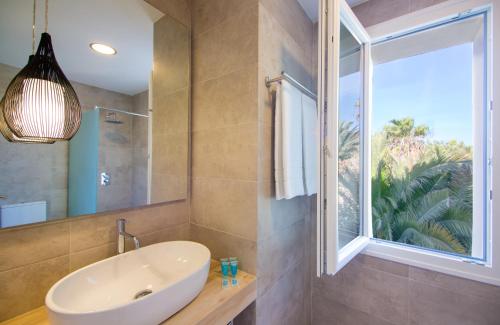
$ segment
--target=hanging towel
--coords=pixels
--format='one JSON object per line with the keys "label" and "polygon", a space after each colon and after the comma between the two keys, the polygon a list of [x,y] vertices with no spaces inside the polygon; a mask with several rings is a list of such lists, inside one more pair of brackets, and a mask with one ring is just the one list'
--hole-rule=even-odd
{"label": "hanging towel", "polygon": [[275,107],[275,141],[274,150],[275,164],[274,168],[275,174],[275,179],[276,199],[288,199],[305,194],[304,187],[303,169],[302,130],[302,93],[288,82],[283,80],[276,86]]}
{"label": "hanging towel", "polygon": [[318,146],[317,121],[318,115],[315,100],[304,94],[302,94],[302,135],[303,157],[304,178],[305,194],[310,195],[317,193],[317,180]]}

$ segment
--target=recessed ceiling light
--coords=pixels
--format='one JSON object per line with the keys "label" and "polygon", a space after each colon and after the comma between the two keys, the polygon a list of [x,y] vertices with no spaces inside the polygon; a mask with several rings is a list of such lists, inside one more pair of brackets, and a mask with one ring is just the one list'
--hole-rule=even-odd
{"label": "recessed ceiling light", "polygon": [[114,55],[118,52],[115,49],[110,46],[104,44],[98,43],[91,43],[90,46],[90,48],[99,53],[107,55]]}

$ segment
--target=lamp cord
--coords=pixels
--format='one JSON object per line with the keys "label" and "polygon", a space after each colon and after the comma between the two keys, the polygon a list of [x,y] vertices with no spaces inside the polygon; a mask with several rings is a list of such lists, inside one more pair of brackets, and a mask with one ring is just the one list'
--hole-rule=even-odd
{"label": "lamp cord", "polygon": [[35,52],[35,36],[36,18],[36,0],[33,0],[33,8],[32,25],[32,53],[34,56]]}
{"label": "lamp cord", "polygon": [[48,29],[48,1],[50,0],[45,0],[45,33],[47,33]]}

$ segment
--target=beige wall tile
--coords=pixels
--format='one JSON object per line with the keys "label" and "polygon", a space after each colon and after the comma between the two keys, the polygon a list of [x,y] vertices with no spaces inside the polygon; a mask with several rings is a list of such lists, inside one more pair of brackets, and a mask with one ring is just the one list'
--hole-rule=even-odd
{"label": "beige wall tile", "polygon": [[[218,25],[204,33],[196,35],[193,39],[193,79],[195,83],[212,79],[217,78],[226,74],[239,70],[243,67],[257,63],[257,51],[258,37],[257,28],[258,24],[257,11],[257,5],[246,8],[247,9],[242,12],[235,15]],[[196,105],[193,112],[196,112]]]}
{"label": "beige wall tile", "polygon": [[275,186],[274,181],[270,182],[265,182],[259,182],[259,238],[264,239],[281,230],[310,215],[310,211],[311,205],[315,196],[300,196],[285,200],[277,200],[275,194]]}
{"label": "beige wall tile", "polygon": [[[289,200],[276,200],[274,191],[273,138],[274,111],[272,94],[262,81],[267,77],[277,77],[283,70],[310,89],[313,84],[312,56],[313,26],[296,0],[281,0],[277,1],[259,1],[259,63],[258,72],[259,120],[258,140],[259,146],[258,165],[258,275],[257,324],[309,324],[311,319],[310,260],[306,255],[310,252],[309,227],[310,198],[300,197]],[[294,294],[289,290],[299,290]]]}
{"label": "beige wall tile", "polygon": [[248,9],[248,7],[256,4],[258,0],[241,0],[237,1],[227,0],[212,0],[208,1],[204,0],[193,0],[193,10],[192,14],[193,22],[193,34],[197,35],[206,31],[243,12]]}
{"label": "beige wall tile", "polygon": [[257,212],[257,182],[226,179],[204,178],[193,178],[192,183],[191,218],[191,222],[203,226],[225,232],[250,240],[255,241],[257,236],[257,222],[256,218]]}
{"label": "beige wall tile", "polygon": [[470,325],[491,325],[498,324],[500,317],[500,302],[497,300],[488,300],[469,295],[464,290],[463,294],[424,284],[410,280],[409,285],[409,324],[430,325],[447,325],[451,324]]}
{"label": "beige wall tile", "polygon": [[305,245],[307,232],[305,221],[302,220],[276,233],[269,238],[262,240],[259,239],[257,248],[258,250],[257,268],[258,283],[257,293],[260,297],[268,290],[285,274],[292,271],[298,264],[304,264],[304,268],[307,266],[306,249]]}
{"label": "beige wall tile", "polygon": [[274,192],[274,182],[261,182],[257,185],[259,186],[258,236],[259,240],[265,240],[279,232],[304,219],[308,216],[309,210],[310,200],[304,197],[298,197],[288,200],[276,200]]}
{"label": "beige wall tile", "polygon": [[116,242],[116,219],[123,218],[128,221],[127,230],[135,235],[147,233],[173,225],[181,224],[187,222],[188,218],[188,209],[186,201],[178,201],[136,209],[126,210],[103,215],[91,216],[70,221],[70,253],[74,253],[79,251]]}
{"label": "beige wall tile", "polygon": [[409,277],[409,271],[410,267],[408,265],[381,259],[367,255],[363,254],[359,254],[356,258],[357,261],[367,268],[370,268],[389,273],[406,278]]}
{"label": "beige wall tile", "polygon": [[187,175],[188,169],[188,132],[184,133],[156,134],[153,135],[152,166],[152,173],[177,175],[182,176]]}
{"label": "beige wall tile", "polygon": [[314,280],[313,295],[318,291],[328,292],[335,301],[348,306],[356,310],[373,315],[378,318],[394,324],[406,324],[408,319],[408,278],[397,276],[393,274],[366,267],[355,259],[334,276],[326,277]]}
{"label": "beige wall tile", "polygon": [[288,30],[282,27],[274,14],[268,11],[262,4],[259,8],[259,59],[260,67],[264,69],[264,76],[268,75],[272,77],[279,75],[283,70],[307,87],[311,87],[313,74],[312,69],[312,41],[313,37],[312,26],[309,35],[309,41],[300,43],[292,37]]}
{"label": "beige wall tile", "polygon": [[408,13],[410,9],[410,4],[411,0],[371,0],[354,7],[353,10],[358,18],[365,27],[371,26],[376,24]]}
{"label": "beige wall tile", "polygon": [[226,178],[253,181],[257,180],[257,124],[246,124],[238,126],[222,128],[218,129],[193,132],[192,168],[194,177],[207,177]]}
{"label": "beige wall tile", "polygon": [[191,17],[190,4],[191,0],[144,0],[149,4],[165,14],[169,15],[178,21],[186,26],[191,26]]}
{"label": "beige wall tile", "polygon": [[171,201],[182,200],[186,199],[187,191],[189,187],[188,179],[187,175],[183,176],[168,174],[156,173],[152,173],[152,188],[151,203],[161,203],[167,201],[165,200]]}
{"label": "beige wall tile", "polygon": [[154,25],[154,38],[153,83],[153,107],[162,103],[157,100],[156,96],[164,94],[168,94],[184,88],[189,87],[190,75],[190,30],[167,15],[157,21]]}
{"label": "beige wall tile", "polygon": [[[270,182],[274,183],[274,128],[269,126],[263,125],[261,122],[258,128],[258,143],[259,147],[258,156],[258,178],[259,182]],[[268,108],[271,110],[273,108]]]}
{"label": "beige wall tile", "polygon": [[170,201],[187,198],[187,178],[189,170],[189,111],[191,87],[190,88],[191,39],[189,29],[167,15],[155,23],[154,42],[153,97],[152,132],[152,202],[159,202]]}
{"label": "beige wall tile", "polygon": [[411,280],[424,284],[440,288],[460,294],[464,294],[492,301],[496,301],[500,303],[500,287],[467,279],[465,279],[441,273],[414,267],[410,267],[409,276]]}
{"label": "beige wall tile", "polygon": [[221,128],[257,122],[257,77],[256,64],[242,67],[242,68],[216,79],[212,79],[202,82],[196,84],[193,89],[193,105],[194,109],[192,119],[192,128],[194,132],[211,129]]}
{"label": "beige wall tile", "polygon": [[114,215],[109,215],[93,216],[76,220],[70,221],[70,253],[72,253],[110,243],[116,240],[116,220],[121,216],[113,214]]}
{"label": "beige wall tile", "polygon": [[117,243],[109,243],[103,245],[79,251],[70,255],[69,256],[69,262],[70,272],[72,272],[90,264],[97,262],[104,259],[108,258],[117,254]]}
{"label": "beige wall tile", "polygon": [[349,306],[340,303],[333,299],[332,298],[332,294],[322,291],[313,296],[313,302],[314,310],[311,323],[317,325],[403,325],[406,323],[396,324],[390,323],[375,317],[371,314],[354,309]]}
{"label": "beige wall tile", "polygon": [[310,322],[306,318],[306,302],[308,298],[304,294],[307,283],[305,282],[304,273],[306,273],[306,267],[304,263],[299,263],[290,271],[283,274],[281,278],[277,279],[269,290],[257,299],[257,324],[275,324],[300,325],[307,324]]}
{"label": "beige wall tile", "polygon": [[223,232],[197,225],[192,223],[191,226],[191,240],[199,242],[207,246],[211,252],[212,258],[217,259],[224,257],[237,257],[241,263],[241,269],[252,274],[256,274],[257,269],[256,264],[256,258],[257,250],[255,241],[250,240]]}
{"label": "beige wall tile", "polygon": [[0,272],[0,321],[8,319],[31,310],[42,305],[46,294],[50,287],[58,280],[67,274],[69,270],[69,257],[66,255],[37,263],[6,271]]}
{"label": "beige wall tile", "polygon": [[188,223],[178,225],[169,227],[156,231],[146,234],[140,237],[141,247],[166,241],[189,240],[190,238],[190,224]]}
{"label": "beige wall tile", "polygon": [[[188,209],[188,204],[184,201],[179,201],[150,207],[123,213],[116,216],[127,220],[126,228],[129,233],[137,236],[140,241],[141,246],[145,246],[163,241],[176,240],[185,240],[189,238]],[[107,238],[112,241],[106,244],[78,251],[70,255],[70,269],[73,271],[87,265],[112,256],[116,255],[116,226],[114,223],[109,225],[113,229],[109,229],[113,236]],[[127,242],[126,250],[133,249],[131,242]]]}
{"label": "beige wall tile", "polygon": [[71,82],[79,98],[82,109],[87,110],[93,109],[95,106],[104,107],[119,108],[126,111],[132,111],[133,104],[131,96],[115,92],[100,88],[79,83],[75,82]]}
{"label": "beige wall tile", "polygon": [[297,0],[260,0],[260,3],[272,14],[282,27],[298,44],[303,44],[305,48],[311,49],[312,41],[313,24],[306,14]]}
{"label": "beige wall tile", "polygon": [[38,262],[60,256],[69,254],[69,226],[67,222],[58,223],[4,230],[0,232],[0,271],[3,271]]}
{"label": "beige wall tile", "polygon": [[150,207],[146,209],[137,210],[131,213],[124,214],[123,216],[127,221],[127,231],[139,237],[144,234],[151,233],[167,227],[181,225],[189,222],[189,208],[186,201],[178,201]]}
{"label": "beige wall tile", "polygon": [[190,88],[182,88],[171,93],[163,92],[156,94],[155,97],[158,103],[154,106],[153,117],[153,137],[157,134],[184,133],[189,132],[189,125],[188,121],[189,117],[189,104]]}
{"label": "beige wall tile", "polygon": [[410,0],[410,12],[422,9],[445,1],[447,0]]}

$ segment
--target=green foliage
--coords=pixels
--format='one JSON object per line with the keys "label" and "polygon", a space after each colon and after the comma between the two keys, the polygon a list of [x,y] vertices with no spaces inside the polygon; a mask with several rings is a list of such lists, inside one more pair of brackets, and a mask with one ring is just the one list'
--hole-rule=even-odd
{"label": "green foliage", "polygon": [[[393,120],[379,133],[372,136],[372,221],[374,237],[437,250],[467,255],[471,255],[472,237],[472,152],[471,147],[455,141],[445,142],[430,142],[426,138],[430,130],[428,126],[423,125],[415,126],[412,117],[399,120]],[[340,156],[348,159],[357,148],[359,141],[359,130],[349,123],[341,123],[339,138]],[[359,188],[351,192],[340,193],[344,202],[351,202],[353,198],[359,197]],[[345,179],[353,180],[347,171],[345,177],[339,176],[340,182],[346,184]]]}
{"label": "green foliage", "polygon": [[359,220],[360,210],[359,199],[360,189],[359,178],[360,174],[359,147],[360,143],[359,130],[358,126],[351,122],[344,122],[339,123],[339,172],[338,179],[339,201],[338,207],[340,216],[339,220],[340,240],[342,246],[349,242],[359,234],[360,218]]}
{"label": "green foliage", "polygon": [[398,120],[394,119],[390,121],[390,124],[384,127],[384,132],[388,138],[418,137],[424,137],[428,135],[429,131],[429,127],[424,125],[420,125],[415,127],[414,123],[414,119],[409,117]]}
{"label": "green foliage", "polygon": [[441,156],[438,152],[436,158],[415,165],[403,178],[393,177],[383,160],[378,162],[379,173],[372,178],[372,199],[372,209],[374,237],[434,249],[470,255],[472,240],[471,234],[472,226],[472,165],[470,160],[465,160],[452,156]]}
{"label": "green foliage", "polygon": [[359,127],[352,122],[341,121],[339,125],[339,155],[338,160],[343,161],[350,159],[359,149],[360,138],[359,137]]}

